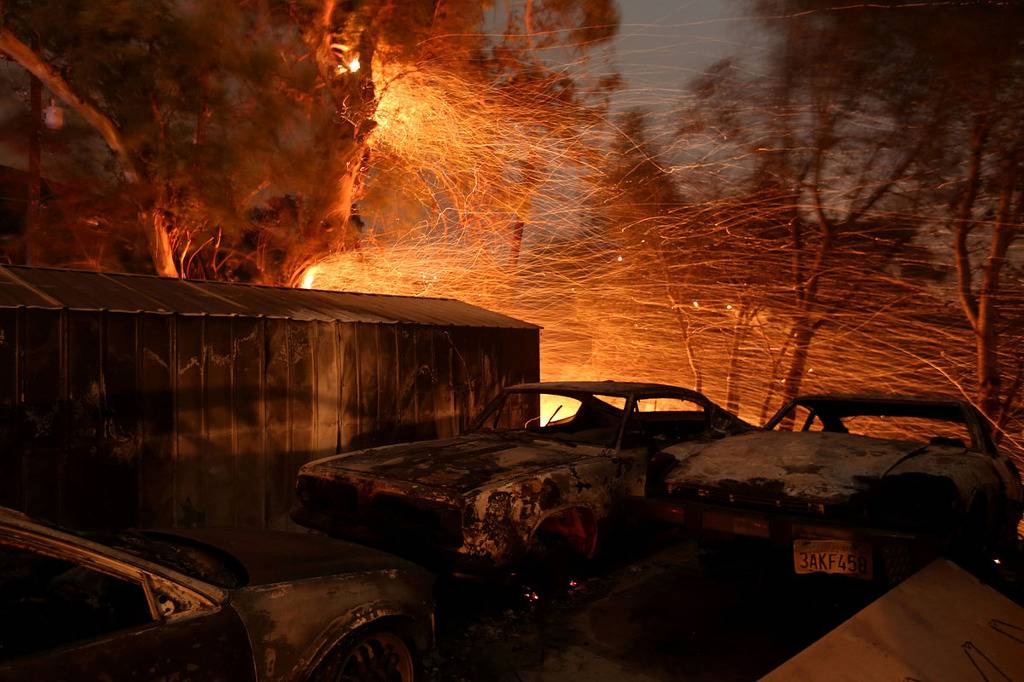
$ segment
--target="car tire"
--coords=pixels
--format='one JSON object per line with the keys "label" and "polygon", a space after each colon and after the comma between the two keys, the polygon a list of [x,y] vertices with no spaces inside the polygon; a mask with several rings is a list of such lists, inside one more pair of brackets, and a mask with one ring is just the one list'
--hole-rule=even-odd
{"label": "car tire", "polygon": [[414,682],[418,677],[418,667],[414,648],[407,638],[398,633],[396,629],[386,627],[371,627],[358,631],[328,653],[310,678],[310,682]]}
{"label": "car tire", "polygon": [[996,534],[989,524],[987,498],[983,495],[979,494],[972,499],[970,506],[960,525],[958,535],[952,546],[952,558],[963,567],[973,571],[986,570],[988,566],[988,557],[993,545]]}
{"label": "car tire", "polygon": [[570,547],[565,538],[557,534],[539,533],[532,539],[522,576],[529,586],[544,594],[557,593],[565,589],[583,561]]}

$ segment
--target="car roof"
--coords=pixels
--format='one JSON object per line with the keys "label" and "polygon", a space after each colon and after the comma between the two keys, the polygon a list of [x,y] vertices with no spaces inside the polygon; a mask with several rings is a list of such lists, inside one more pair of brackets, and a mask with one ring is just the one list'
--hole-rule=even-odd
{"label": "car roof", "polygon": [[[913,417],[935,419],[964,423],[971,427],[976,427],[983,432],[985,428],[975,408],[969,402],[943,397],[927,397],[856,394],[819,394],[799,396],[787,402],[764,424],[764,428],[773,428],[791,408],[792,405],[800,405],[817,410],[824,410],[839,416],[870,415],[897,417]],[[983,438],[983,433],[979,432],[971,437]]]}
{"label": "car roof", "polygon": [[940,396],[899,396],[879,394],[807,394],[796,397],[793,401],[798,403],[813,402],[821,403],[830,402],[899,404],[956,406],[970,405],[966,401]]}
{"label": "car roof", "polygon": [[873,412],[872,407],[891,416],[917,416],[959,420],[972,413],[974,409],[970,403],[950,398],[929,397],[867,395],[822,394],[799,396],[792,401],[797,405],[825,407],[834,412],[869,413]]}
{"label": "car roof", "polygon": [[674,393],[700,397],[706,399],[703,395],[693,390],[666,384],[639,382],[608,381],[567,381],[527,383],[510,386],[507,390],[516,391],[532,391],[536,390],[556,392],[581,393],[592,393],[622,397],[627,397],[631,395],[640,395],[666,393]]}

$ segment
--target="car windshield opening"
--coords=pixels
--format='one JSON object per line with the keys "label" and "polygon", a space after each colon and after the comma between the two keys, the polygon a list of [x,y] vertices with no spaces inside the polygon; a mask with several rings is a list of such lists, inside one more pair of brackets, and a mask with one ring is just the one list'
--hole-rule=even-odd
{"label": "car windshield opening", "polygon": [[518,435],[522,434],[545,437],[573,444],[582,444],[612,447],[617,440],[625,417],[624,408],[627,400],[622,397],[583,393],[547,393],[540,391],[510,391],[479,420],[479,431]]}

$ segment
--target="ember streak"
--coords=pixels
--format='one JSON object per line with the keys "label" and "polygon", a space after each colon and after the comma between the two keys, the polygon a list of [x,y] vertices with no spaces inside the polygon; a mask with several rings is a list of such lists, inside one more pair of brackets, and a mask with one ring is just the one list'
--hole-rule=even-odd
{"label": "ember streak", "polygon": [[[557,110],[507,97],[498,81],[485,88],[445,68],[443,59],[379,82],[378,128],[370,139],[376,160],[360,212],[373,230],[358,250],[326,255],[303,274],[305,286],[460,298],[543,325],[542,376],[547,380],[606,378],[672,382],[694,387],[756,424],[794,394],[836,390],[890,394],[940,394],[973,400],[997,428],[1003,447],[1021,457],[1024,436],[1019,397],[1024,365],[1024,308],[1020,243],[1024,189],[1008,189],[1022,163],[1015,117],[1002,103],[1020,100],[1022,30],[1006,28],[1002,10],[965,14],[951,8],[841,11],[813,1],[789,16],[785,3],[751,3],[764,17],[760,56],[741,51],[692,80],[683,95],[624,90],[622,98],[656,103],[647,111],[577,106]],[[932,58],[953,40],[965,55],[981,49],[990,30],[1005,36],[1007,48],[982,66],[992,96],[954,117],[950,97],[974,77]],[[571,61],[565,70],[583,81],[607,76],[599,59]],[[879,74],[860,80],[850,75],[874,68],[876,52],[905,55]],[[991,116],[973,130],[962,121]],[[921,83],[926,64],[937,85]],[[946,33],[966,20],[970,30]]]}

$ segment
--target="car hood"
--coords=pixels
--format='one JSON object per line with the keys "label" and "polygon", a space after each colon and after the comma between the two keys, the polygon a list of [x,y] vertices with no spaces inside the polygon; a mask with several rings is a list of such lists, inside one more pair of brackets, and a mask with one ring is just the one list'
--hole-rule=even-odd
{"label": "car hood", "polygon": [[456,438],[381,447],[328,458],[309,463],[302,468],[302,474],[324,477],[371,478],[405,482],[423,488],[430,488],[454,494],[461,494],[502,483],[521,476],[529,476],[546,469],[572,465],[581,460],[599,455],[603,449],[580,444],[574,445],[524,434],[520,437],[489,434],[470,434]]}
{"label": "car hood", "polygon": [[824,432],[761,431],[727,438],[708,444],[688,443],[666,449],[677,461],[666,477],[666,487],[670,493],[683,488],[702,488],[728,487],[752,493],[810,499],[826,503],[840,502],[865,489],[869,481],[878,479],[891,471],[902,470],[921,456],[962,454],[965,448],[908,441],[877,439],[858,435]]}
{"label": "car hood", "polygon": [[305,532],[291,532],[231,529],[173,529],[146,532],[152,534],[191,543],[223,553],[236,560],[247,575],[246,586],[263,585],[321,577],[385,571],[426,573],[413,564],[390,554],[351,543]]}

